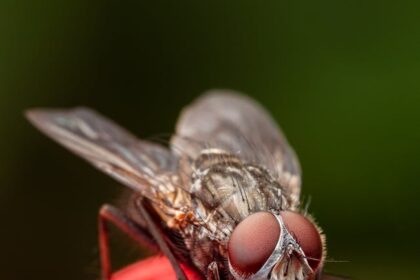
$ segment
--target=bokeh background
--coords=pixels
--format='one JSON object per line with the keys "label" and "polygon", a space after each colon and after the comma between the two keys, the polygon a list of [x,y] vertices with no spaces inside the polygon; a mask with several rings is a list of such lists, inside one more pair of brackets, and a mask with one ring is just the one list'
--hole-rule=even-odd
{"label": "bokeh background", "polygon": [[96,240],[96,215],[101,203],[114,201],[122,187],[38,133],[23,117],[22,112],[27,108],[37,106],[62,107],[86,105],[97,109],[142,137],[171,133],[180,109],[205,90],[211,88],[229,88],[245,92],[266,106],[280,124],[299,155],[303,169],[304,198],[312,197],[311,210],[327,234],[330,259],[349,262],[327,263],[327,271],[362,279],[419,279],[420,245],[419,239],[420,95],[420,5],[418,1],[240,1],[235,2],[217,1],[81,1],[27,1],[3,0],[0,5],[0,264],[2,279],[96,279],[99,270]]}

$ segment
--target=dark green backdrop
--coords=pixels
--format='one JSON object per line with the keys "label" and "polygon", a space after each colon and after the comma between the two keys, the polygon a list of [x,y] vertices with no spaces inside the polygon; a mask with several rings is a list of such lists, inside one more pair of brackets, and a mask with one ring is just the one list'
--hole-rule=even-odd
{"label": "dark green backdrop", "polygon": [[420,277],[419,205],[420,121],[420,5],[418,1],[241,1],[234,2],[167,1],[28,1],[2,0],[0,6],[0,261],[2,279],[94,279],[97,274],[96,215],[101,203],[112,202],[122,187],[42,136],[22,118],[23,109],[35,106],[61,107],[83,105],[94,107],[143,137],[172,132],[178,111],[201,92],[210,88],[230,88],[248,93],[267,107],[280,124],[300,157],[304,176],[304,196],[312,198],[311,210],[326,232],[330,259],[350,261],[327,264],[327,270],[361,279],[416,279]]}

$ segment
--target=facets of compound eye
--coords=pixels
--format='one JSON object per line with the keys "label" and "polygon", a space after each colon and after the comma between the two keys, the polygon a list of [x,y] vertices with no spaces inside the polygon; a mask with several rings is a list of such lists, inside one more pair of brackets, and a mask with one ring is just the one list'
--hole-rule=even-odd
{"label": "facets of compound eye", "polygon": [[250,275],[255,273],[261,268],[272,253],[275,248],[279,238],[281,230],[277,220],[270,212],[258,212],[249,216],[237,225],[230,238],[228,245],[228,252],[230,265],[234,269],[236,273],[242,276]]}
{"label": "facets of compound eye", "polygon": [[306,256],[309,264],[314,272],[317,270],[321,260],[323,251],[322,242],[320,234],[318,230],[313,223],[308,219],[302,215],[294,212],[288,211],[282,211],[280,214],[287,229],[296,239],[301,247]]}

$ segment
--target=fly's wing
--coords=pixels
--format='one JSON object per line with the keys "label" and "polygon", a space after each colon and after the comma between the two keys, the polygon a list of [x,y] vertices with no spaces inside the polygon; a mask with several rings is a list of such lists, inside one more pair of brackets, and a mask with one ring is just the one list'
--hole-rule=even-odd
{"label": "fly's wing", "polygon": [[279,128],[266,111],[258,104],[249,98],[234,92],[217,90],[209,92],[197,100],[182,112],[176,127],[176,134],[171,141],[174,152],[179,151],[195,159],[203,148],[218,148],[234,154],[249,162],[255,163],[266,167],[279,181],[283,186],[287,187],[292,196],[297,200],[300,194],[301,174],[298,159]]}
{"label": "fly's wing", "polygon": [[91,110],[86,108],[77,108],[69,110],[34,109],[27,112],[28,119],[39,129],[54,140],[88,161],[96,167],[132,189],[152,199],[156,190],[157,186],[171,188],[170,184],[164,184],[165,174],[176,172],[177,166],[177,160],[169,150],[156,144],[139,140],[131,134],[111,121]]}

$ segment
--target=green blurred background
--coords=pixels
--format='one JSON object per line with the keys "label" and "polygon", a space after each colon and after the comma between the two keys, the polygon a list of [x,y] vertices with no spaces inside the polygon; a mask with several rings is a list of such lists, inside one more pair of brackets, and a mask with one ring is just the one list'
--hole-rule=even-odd
{"label": "green blurred background", "polygon": [[21,115],[24,109],[35,106],[63,107],[85,105],[95,108],[141,136],[146,137],[172,132],[179,110],[203,91],[210,88],[230,88],[245,92],[266,106],[280,124],[300,157],[304,176],[303,196],[312,198],[311,210],[327,234],[330,259],[350,261],[328,264],[326,270],[360,279],[419,279],[420,243],[418,239],[420,224],[418,213],[420,209],[418,179],[420,163],[420,22],[418,1],[242,1],[232,2],[176,1],[29,1],[1,0],[0,7],[0,256],[1,279],[95,279],[98,271],[96,236],[96,215],[101,203],[114,201],[122,187],[38,133]]}

